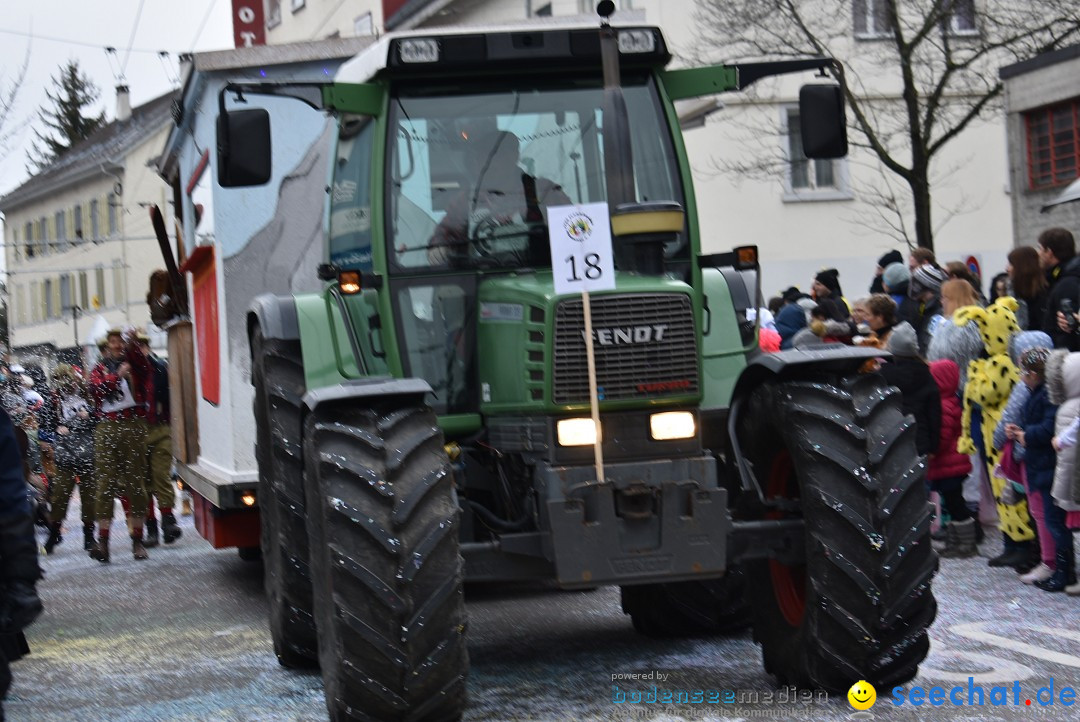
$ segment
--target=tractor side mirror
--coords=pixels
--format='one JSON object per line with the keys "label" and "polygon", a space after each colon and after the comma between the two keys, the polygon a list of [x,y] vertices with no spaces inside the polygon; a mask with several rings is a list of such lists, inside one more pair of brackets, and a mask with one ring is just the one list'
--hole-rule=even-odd
{"label": "tractor side mirror", "polygon": [[799,100],[800,130],[804,153],[809,159],[825,159],[845,157],[848,152],[844,98],[842,90],[839,85],[814,84],[804,86],[800,89]]}
{"label": "tractor side mirror", "polygon": [[221,187],[241,187],[262,185],[268,182],[271,176],[271,142],[269,112],[264,109],[244,109],[219,113],[217,120],[217,158],[218,182]]}

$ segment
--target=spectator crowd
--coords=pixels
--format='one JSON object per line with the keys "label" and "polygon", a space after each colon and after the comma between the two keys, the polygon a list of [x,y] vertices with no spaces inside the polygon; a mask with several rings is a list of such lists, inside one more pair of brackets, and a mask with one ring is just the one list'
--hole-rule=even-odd
{"label": "spectator crowd", "polygon": [[850,300],[843,293],[836,269],[821,270],[813,279],[808,294],[793,286],[772,299],[760,313],[762,351],[809,349],[832,343],[860,345],[889,351],[878,360],[877,372],[901,391],[904,412],[914,417],[917,452],[927,459],[927,488],[936,507],[933,537],[943,558],[974,558],[989,529],[1000,532],[1002,551],[989,559],[989,566],[1014,569],[1020,581],[1046,591],[1079,596],[1072,535],[1080,526],[1080,444],[1080,260],[1071,231],[1052,227],[1040,233],[1035,246],[1016,247],[1007,255],[1005,271],[993,277],[984,295],[981,279],[960,260],[941,264],[929,249],[913,248],[906,258],[896,249],[881,256],[867,294]]}

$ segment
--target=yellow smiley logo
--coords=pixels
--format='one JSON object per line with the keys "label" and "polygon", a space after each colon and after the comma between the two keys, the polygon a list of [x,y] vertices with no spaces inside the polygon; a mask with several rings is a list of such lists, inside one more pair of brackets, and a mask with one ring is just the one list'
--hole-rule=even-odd
{"label": "yellow smiley logo", "polygon": [[848,695],[848,700],[852,707],[857,710],[866,710],[873,706],[876,701],[876,691],[874,687],[864,680],[860,680],[853,685],[849,690]]}

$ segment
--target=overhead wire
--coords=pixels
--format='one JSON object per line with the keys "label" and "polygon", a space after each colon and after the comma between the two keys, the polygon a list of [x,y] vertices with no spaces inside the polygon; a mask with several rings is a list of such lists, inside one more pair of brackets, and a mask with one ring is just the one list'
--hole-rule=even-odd
{"label": "overhead wire", "polygon": [[145,0],[140,0],[129,38],[128,47],[121,67],[119,80],[123,80],[125,77],[126,66],[131,53],[131,49],[134,44],[135,37],[141,16],[141,13],[144,6]]}
{"label": "overhead wire", "polygon": [[204,29],[217,0],[210,0],[205,13],[199,25],[188,52],[193,53],[199,38]]}

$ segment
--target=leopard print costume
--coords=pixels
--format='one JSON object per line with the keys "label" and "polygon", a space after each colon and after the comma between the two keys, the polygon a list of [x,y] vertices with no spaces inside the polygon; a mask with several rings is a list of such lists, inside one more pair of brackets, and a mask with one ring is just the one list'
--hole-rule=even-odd
{"label": "leopard print costume", "polygon": [[982,410],[981,426],[988,463],[988,475],[997,506],[1001,530],[1010,538],[1019,542],[1033,539],[1035,535],[1025,498],[1014,504],[1002,504],[1001,493],[1008,481],[993,473],[1003,455],[990,442],[1013,387],[1019,380],[1019,372],[1008,354],[1008,342],[1012,335],[1020,330],[1015,315],[1019,305],[1013,297],[1001,297],[985,309],[975,306],[966,306],[956,311],[952,321],[959,327],[973,322],[978,328],[984,343],[988,357],[974,360],[968,364],[962,419],[962,433],[956,449],[963,454],[975,454],[977,450],[970,434],[973,404],[978,404]]}

